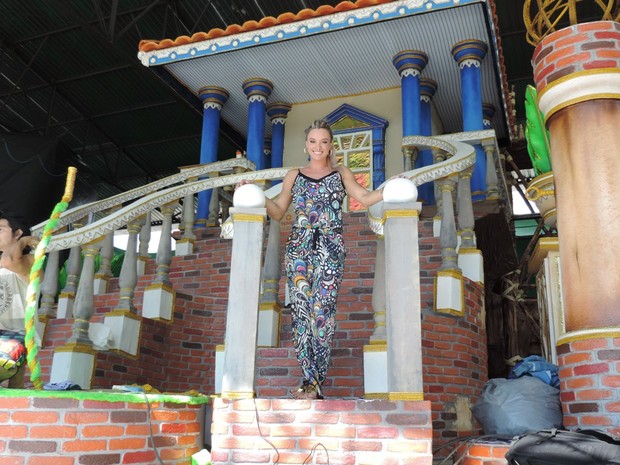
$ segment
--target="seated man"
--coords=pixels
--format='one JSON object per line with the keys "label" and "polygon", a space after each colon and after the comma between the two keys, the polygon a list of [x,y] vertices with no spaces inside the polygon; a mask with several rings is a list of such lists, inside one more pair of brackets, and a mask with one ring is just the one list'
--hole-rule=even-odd
{"label": "seated man", "polygon": [[30,254],[30,250],[35,247],[39,240],[29,235],[29,228],[23,219],[0,212],[0,268],[0,381],[9,379],[9,387],[23,388],[24,382],[24,377],[26,357],[26,351],[24,346],[26,295],[30,271],[35,258]]}

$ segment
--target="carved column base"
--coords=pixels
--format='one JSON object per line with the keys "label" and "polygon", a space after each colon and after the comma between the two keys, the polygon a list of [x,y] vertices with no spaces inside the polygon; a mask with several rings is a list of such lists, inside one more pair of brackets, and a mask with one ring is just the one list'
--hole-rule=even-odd
{"label": "carved column base", "polygon": [[436,215],[433,219],[433,237],[440,237],[441,227],[441,217]]}
{"label": "carved column base", "polygon": [[62,319],[73,318],[73,309],[75,298],[75,293],[61,293],[58,300],[57,311],[57,318]]}
{"label": "carved column base", "polygon": [[144,294],[142,310],[142,317],[167,322],[172,322],[176,291],[169,285],[160,283],[157,283],[146,287]]}
{"label": "carved column base", "polygon": [[138,353],[141,330],[141,317],[127,310],[113,310],[105,315],[104,320],[104,324],[110,328],[110,332],[109,349],[125,356],[133,357],[137,357]]}
{"label": "carved column base", "polygon": [[257,346],[262,347],[279,347],[279,334],[280,322],[281,308],[279,304],[275,302],[263,303],[259,304],[258,329]]}
{"label": "carved column base", "polygon": [[364,384],[364,399],[388,399],[388,393],[387,358],[387,345],[385,340],[381,341],[374,341],[370,344],[363,347]]}
{"label": "carved column base", "polygon": [[468,248],[460,247],[458,255],[458,266],[462,271],[462,275],[472,281],[482,285],[484,284],[484,266],[482,253],[479,249],[473,248]]}
{"label": "carved column base", "polygon": [[176,242],[176,246],[175,253],[176,256],[184,256],[193,254],[194,250],[194,245],[195,239],[181,239]]}
{"label": "carved column base", "polygon": [[434,307],[436,312],[445,313],[462,316],[464,312],[464,289],[462,272],[457,269],[449,269],[445,270],[439,270],[435,279],[434,286],[434,299],[435,303]]}
{"label": "carved column base", "polygon": [[50,382],[55,383],[69,381],[78,385],[85,390],[90,389],[94,373],[96,352],[91,346],[79,343],[71,343],[57,348],[54,352],[51,371]]}
{"label": "carved column base", "polygon": [[103,275],[99,275],[95,274],[93,289],[93,294],[96,295],[106,294],[109,284],[110,276]]}
{"label": "carved column base", "polygon": [[215,363],[215,375],[214,386],[216,395],[220,395],[222,391],[222,383],[224,371],[225,345],[224,344],[220,344],[216,346]]}
{"label": "carved column base", "polygon": [[45,343],[47,333],[47,327],[50,320],[54,319],[54,317],[50,315],[39,315],[35,322],[36,331],[40,336],[40,342],[39,346],[43,346]]}
{"label": "carved column base", "polygon": [[146,257],[141,256],[137,258],[137,276],[144,276],[146,272],[146,266],[149,259],[150,258]]}

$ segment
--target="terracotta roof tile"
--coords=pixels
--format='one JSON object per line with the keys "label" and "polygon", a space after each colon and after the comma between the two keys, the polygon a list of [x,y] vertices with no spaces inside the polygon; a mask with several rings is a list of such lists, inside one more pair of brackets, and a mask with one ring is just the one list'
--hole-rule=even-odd
{"label": "terracotta roof tile", "polygon": [[144,52],[149,52],[202,41],[266,28],[278,25],[283,24],[310,19],[316,17],[326,16],[332,14],[390,2],[395,0],[357,0],[354,2],[347,0],[341,2],[334,7],[329,5],[324,5],[319,7],[315,10],[309,9],[304,9],[296,14],[290,12],[282,13],[276,18],[271,16],[263,18],[259,21],[249,20],[242,25],[234,24],[230,25],[224,30],[220,28],[214,28],[207,32],[202,32],[196,33],[191,36],[181,36],[175,39],[149,40],[143,40],[139,42],[138,50]]}

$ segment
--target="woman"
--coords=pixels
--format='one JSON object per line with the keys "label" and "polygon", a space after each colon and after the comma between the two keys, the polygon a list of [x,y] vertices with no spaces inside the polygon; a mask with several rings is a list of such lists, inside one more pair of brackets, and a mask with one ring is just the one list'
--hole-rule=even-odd
{"label": "woman", "polygon": [[358,183],[350,169],[337,165],[333,149],[333,134],[328,123],[323,120],[316,120],[305,131],[306,138],[305,147],[309,162],[304,168],[289,171],[284,178],[281,193],[275,200],[267,199],[266,207],[270,218],[280,221],[293,201],[295,220],[286,246],[285,265],[290,292],[294,346],[304,379],[302,385],[292,393],[295,398],[322,398],[322,385],[326,378],[335,326],[336,297],[341,283],[344,269],[345,251],[342,234],[342,204],[346,193],[367,207],[382,200],[382,191],[368,191]]}

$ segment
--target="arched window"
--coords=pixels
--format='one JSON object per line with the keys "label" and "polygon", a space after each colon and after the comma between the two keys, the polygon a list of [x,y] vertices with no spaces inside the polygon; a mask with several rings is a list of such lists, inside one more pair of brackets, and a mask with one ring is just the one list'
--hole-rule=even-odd
{"label": "arched window", "polygon": [[[347,104],[343,105],[325,117],[334,133],[334,148],[338,162],[350,168],[354,174],[359,183],[368,189],[376,189],[385,179],[385,131],[388,125],[388,121]],[[344,211],[351,211],[364,210],[363,206],[348,196]]]}

